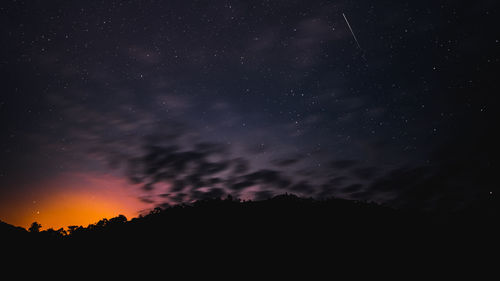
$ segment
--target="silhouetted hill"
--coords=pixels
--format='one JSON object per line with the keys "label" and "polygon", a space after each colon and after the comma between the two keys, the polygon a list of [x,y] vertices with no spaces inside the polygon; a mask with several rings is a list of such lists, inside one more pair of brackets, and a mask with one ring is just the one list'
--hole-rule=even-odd
{"label": "silhouetted hill", "polygon": [[21,227],[16,227],[1,221],[0,222],[0,232],[1,236],[3,239],[8,238],[22,237],[26,235],[27,235],[27,233],[25,229]]}
{"label": "silhouetted hill", "polygon": [[8,237],[9,245],[22,248],[26,251],[57,254],[70,252],[102,259],[132,258],[142,260],[143,256],[164,259],[188,260],[195,259],[199,262],[212,262],[220,257],[226,261],[232,261],[256,255],[261,259],[270,261],[296,258],[329,256],[337,258],[375,259],[382,253],[390,253],[392,258],[425,255],[427,259],[439,259],[452,256],[459,251],[480,250],[491,246],[490,242],[497,238],[495,228],[498,216],[490,213],[487,219],[475,220],[482,211],[475,210],[468,213],[438,214],[397,210],[375,204],[338,199],[320,200],[300,198],[293,195],[281,195],[268,200],[258,201],[242,201],[231,198],[203,200],[189,205],[179,205],[163,209],[157,208],[147,215],[129,221],[123,216],[103,220],[87,227],[71,226],[67,233],[62,230],[49,230],[33,233],[1,223],[0,228],[2,238]]}

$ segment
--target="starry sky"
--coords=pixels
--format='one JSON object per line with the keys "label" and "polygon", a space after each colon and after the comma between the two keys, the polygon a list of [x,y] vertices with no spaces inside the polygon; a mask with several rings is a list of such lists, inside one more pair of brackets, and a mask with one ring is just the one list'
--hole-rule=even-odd
{"label": "starry sky", "polygon": [[103,217],[125,214],[129,219],[152,208],[229,194],[244,199],[262,199],[286,192],[314,198],[336,197],[382,203],[399,208],[436,209],[457,209],[495,196],[498,161],[496,129],[500,39],[497,31],[499,12],[497,1],[334,1],[1,1],[0,6],[0,82],[0,220],[24,227],[36,220],[49,227],[92,223]]}

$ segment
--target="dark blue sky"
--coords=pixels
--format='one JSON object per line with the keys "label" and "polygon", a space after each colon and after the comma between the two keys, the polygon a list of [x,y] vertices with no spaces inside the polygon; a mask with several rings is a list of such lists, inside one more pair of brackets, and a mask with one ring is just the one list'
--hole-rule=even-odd
{"label": "dark blue sky", "polygon": [[[492,196],[496,188],[496,118],[500,38],[494,28],[499,15],[496,1],[20,1],[3,1],[0,5],[1,54],[0,65],[2,84],[0,103],[0,203],[10,201],[18,194],[44,192],[39,183],[76,172],[91,175],[107,174],[131,180],[141,192],[140,200],[151,205],[171,204],[210,196],[231,194],[248,198],[261,198],[285,192],[322,198],[331,196],[381,202],[397,206],[451,208]],[[343,17],[347,16],[361,47],[357,45]]]}

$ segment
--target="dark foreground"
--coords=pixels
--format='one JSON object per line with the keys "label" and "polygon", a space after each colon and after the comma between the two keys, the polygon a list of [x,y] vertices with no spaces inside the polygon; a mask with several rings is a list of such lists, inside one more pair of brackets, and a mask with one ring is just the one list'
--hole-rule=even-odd
{"label": "dark foreground", "polygon": [[299,198],[292,195],[283,195],[265,201],[243,202],[231,199],[198,201],[194,204],[154,210],[148,215],[128,221],[122,216],[102,221],[87,227],[74,227],[66,234],[56,231],[31,232],[2,223],[0,225],[0,231],[3,255],[23,263],[51,259],[66,261],[78,259],[107,265],[118,261],[123,265],[157,263],[171,266],[172,262],[186,264],[209,264],[221,271],[227,264],[248,265],[249,260],[270,266],[278,263],[303,265],[314,260],[334,267],[338,260],[352,264],[398,262],[404,263],[419,259],[421,263],[440,263],[488,256],[496,244],[499,237],[496,227],[499,221],[496,205],[492,201],[460,212],[441,214],[396,210],[378,205],[337,199],[321,201]]}

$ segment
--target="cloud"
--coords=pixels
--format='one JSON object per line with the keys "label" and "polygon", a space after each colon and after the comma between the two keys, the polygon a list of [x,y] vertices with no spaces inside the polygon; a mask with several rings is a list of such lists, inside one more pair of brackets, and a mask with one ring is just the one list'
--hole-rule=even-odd
{"label": "cloud", "polygon": [[360,191],[363,187],[363,185],[361,184],[352,184],[347,186],[343,188],[342,187],[342,191],[348,193],[354,193]]}
{"label": "cloud", "polygon": [[156,97],[157,105],[161,108],[170,112],[178,114],[185,112],[185,111],[193,106],[192,102],[190,100],[188,97],[177,94],[157,94]]}
{"label": "cloud", "polygon": [[291,158],[277,159],[273,161],[273,165],[274,164],[279,167],[287,167],[295,164],[299,162],[301,159],[297,157],[298,158]]}
{"label": "cloud", "polygon": [[366,180],[370,180],[374,178],[379,170],[379,168],[373,167],[364,167],[360,168],[357,168],[352,170],[352,174],[358,178],[361,179]]}
{"label": "cloud", "polygon": [[[172,204],[228,194],[260,197],[285,192],[313,195],[317,191],[315,185],[304,178],[299,180],[296,176],[287,175],[287,171],[281,169],[293,164],[289,157],[286,165],[281,161],[280,169],[263,168],[256,168],[248,158],[253,154],[245,152],[234,158],[231,147],[227,144],[211,142],[191,141],[180,141],[183,136],[168,139],[164,139],[162,144],[145,142],[141,153],[127,161],[127,176],[135,184],[140,184],[145,194],[159,194],[157,201]],[[182,130],[177,132],[182,135]]]}
{"label": "cloud", "polygon": [[341,170],[350,168],[358,164],[358,162],[353,160],[345,159],[341,160],[335,160],[331,162],[330,163],[331,167],[336,168],[334,169],[339,169]]}

